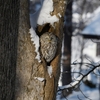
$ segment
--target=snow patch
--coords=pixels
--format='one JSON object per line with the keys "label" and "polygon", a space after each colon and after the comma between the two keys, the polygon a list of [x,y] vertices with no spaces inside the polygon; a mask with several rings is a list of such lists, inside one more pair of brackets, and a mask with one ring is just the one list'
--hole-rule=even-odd
{"label": "snow patch", "polygon": [[35,51],[37,54],[36,59],[40,62],[41,62],[40,57],[40,53],[38,52],[40,44],[39,43],[39,38],[35,31],[34,31],[32,27],[31,28],[29,31],[29,32],[31,35],[31,42],[32,40],[34,45],[35,43]]}
{"label": "snow patch", "polygon": [[80,81],[81,79],[82,81],[83,76],[81,75],[76,79],[75,80],[77,81],[74,81],[67,85],[59,87],[59,89],[65,89],[73,87],[77,85]]}
{"label": "snow patch", "polygon": [[38,77],[34,77],[34,79],[36,79],[42,82],[46,79],[44,78]]}
{"label": "snow patch", "polygon": [[52,75],[52,66],[47,66],[47,70],[50,77],[51,79]]}
{"label": "snow patch", "polygon": [[59,20],[56,16],[56,15],[51,16],[50,14],[53,10],[53,1],[51,0],[44,0],[42,8],[40,12],[40,14],[38,19],[37,24],[42,25],[46,23],[50,23],[53,27],[54,22],[58,22]]}
{"label": "snow patch", "polygon": [[58,14],[58,15],[61,19],[61,14],[59,13]]}

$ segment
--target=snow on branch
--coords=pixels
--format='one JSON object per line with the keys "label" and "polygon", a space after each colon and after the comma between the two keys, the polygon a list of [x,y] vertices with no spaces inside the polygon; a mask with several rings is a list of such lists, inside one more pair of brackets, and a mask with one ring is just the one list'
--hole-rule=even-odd
{"label": "snow on branch", "polygon": [[87,76],[97,68],[100,67],[100,63],[90,64],[92,63],[75,63],[75,61],[72,65],[80,64],[91,65],[92,67],[86,74],[82,74],[81,72],[81,74],[78,78],[74,79],[76,80],[67,85],[59,87],[58,91],[60,91],[66,89],[74,88],[75,86],[79,85],[80,82]]}
{"label": "snow on branch", "polygon": [[50,23],[53,27],[54,22],[58,22],[59,20],[56,16],[56,15],[51,16],[50,12],[51,14],[53,10],[53,1],[51,0],[44,0],[42,8],[40,12],[40,14],[38,18],[37,24],[42,25],[46,23]]}

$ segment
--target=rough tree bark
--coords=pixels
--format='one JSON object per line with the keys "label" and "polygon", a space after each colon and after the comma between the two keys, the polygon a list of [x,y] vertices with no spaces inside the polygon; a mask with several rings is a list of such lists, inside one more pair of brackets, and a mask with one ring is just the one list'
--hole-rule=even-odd
{"label": "rough tree bark", "polygon": [[[52,64],[53,73],[52,71],[52,75],[51,79],[47,71],[47,65],[45,61],[41,58],[42,62],[40,64],[35,58],[37,54],[35,52],[35,47],[31,41],[30,35],[29,32],[29,21],[28,16],[29,18],[28,11],[28,7],[27,0],[21,0],[20,3],[20,12],[19,29],[18,46],[18,54],[16,74],[16,100],[55,100],[56,95],[57,87],[60,71],[60,65],[61,49],[63,30],[63,18],[65,10],[65,6],[66,6],[65,0],[53,0],[54,10],[52,13],[52,15],[56,15],[59,19],[59,22],[57,22],[53,25],[55,26],[53,28],[49,23],[42,26],[38,26],[37,30],[38,32],[38,34],[42,34],[44,32],[53,32],[59,39],[58,44],[58,48],[56,56],[50,64],[51,66]],[[40,81],[35,78],[36,77],[41,77],[45,79],[44,81]],[[61,15],[61,17],[58,16],[58,13],[62,14]]]}
{"label": "rough tree bark", "polygon": [[[42,32],[48,30],[46,31],[52,32],[56,35],[58,36],[58,49],[55,57],[51,63],[53,71],[52,73],[52,77],[49,76],[47,70],[47,65],[45,61],[44,61],[41,56],[41,63],[37,62],[39,61],[35,59],[36,56],[35,47],[31,41],[29,30],[30,27],[29,24],[28,0],[19,0],[21,1],[15,0],[11,0],[7,1],[5,0],[1,0],[0,3],[0,100],[14,100],[14,93],[15,95],[15,100],[55,100],[57,87],[60,71],[60,67],[61,47],[62,42],[63,26],[63,18],[65,10],[65,0],[53,0],[54,8],[54,12],[53,10],[52,15],[56,15],[59,19],[59,22],[56,22],[53,28],[50,24],[49,26],[46,24],[37,28],[39,34],[42,34]],[[40,81],[34,77],[41,77],[45,79],[46,80]],[[16,64],[16,51],[17,53],[17,67]],[[17,35],[18,37],[18,49],[17,46]],[[59,12],[61,16],[58,15]],[[21,5],[20,6],[20,7],[17,6]],[[15,77],[16,74],[16,79]],[[14,92],[15,89],[15,94]]]}
{"label": "rough tree bark", "polygon": [[19,0],[0,0],[0,100],[14,100],[15,83],[16,67],[17,51],[17,44],[18,30],[19,14]]}

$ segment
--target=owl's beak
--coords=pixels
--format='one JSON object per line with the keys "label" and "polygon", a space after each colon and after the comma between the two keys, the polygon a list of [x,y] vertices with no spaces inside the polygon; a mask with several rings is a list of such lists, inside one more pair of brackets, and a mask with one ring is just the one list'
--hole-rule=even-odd
{"label": "owl's beak", "polygon": [[51,42],[51,40],[48,41]]}
{"label": "owl's beak", "polygon": [[52,39],[50,39],[49,42],[50,43]]}
{"label": "owl's beak", "polygon": [[52,41],[52,37],[49,41],[50,43]]}

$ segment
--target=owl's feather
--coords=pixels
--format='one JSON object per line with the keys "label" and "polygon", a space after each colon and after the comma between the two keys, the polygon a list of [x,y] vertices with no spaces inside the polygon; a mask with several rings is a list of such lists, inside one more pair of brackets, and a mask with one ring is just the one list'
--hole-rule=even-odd
{"label": "owl's feather", "polygon": [[48,63],[49,62],[55,57],[55,56],[57,49],[57,40],[56,36],[52,33],[47,32],[45,33],[42,35],[41,34],[40,41],[40,46],[41,44],[40,48],[42,55]]}

